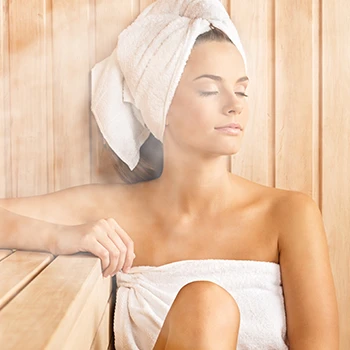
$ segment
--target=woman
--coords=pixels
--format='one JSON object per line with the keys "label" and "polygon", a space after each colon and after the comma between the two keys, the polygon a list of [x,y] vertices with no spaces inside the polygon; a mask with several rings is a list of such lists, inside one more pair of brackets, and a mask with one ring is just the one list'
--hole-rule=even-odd
{"label": "woman", "polygon": [[[227,156],[238,153],[248,121],[247,89],[249,81],[241,53],[223,32],[213,28],[198,37],[183,72],[167,115],[163,144],[163,156],[154,160],[161,168],[143,178],[135,175],[143,166],[142,158],[136,171],[128,173],[120,160],[118,166],[130,184],[101,185],[97,184],[78,186],[41,196],[0,200],[0,247],[49,251],[55,254],[71,254],[81,251],[88,251],[101,258],[104,276],[117,276],[119,308],[116,312],[117,332],[123,326],[124,312],[134,312],[127,303],[132,287],[125,287],[126,283],[136,284],[133,275],[141,283],[145,271],[172,273],[182,263],[202,262],[211,263],[217,260],[226,269],[226,259],[233,269],[236,263],[250,261],[258,272],[270,269],[281,274],[287,328],[285,332],[277,327],[283,325],[283,314],[272,314],[261,322],[271,322],[271,334],[262,334],[262,342],[244,319],[249,312],[258,317],[259,309],[243,311],[247,307],[224,286],[209,280],[194,280],[172,289],[173,294],[160,321],[149,338],[142,334],[142,328],[132,329],[133,345],[116,337],[116,348],[171,349],[286,349],[338,349],[338,319],[335,293],[322,217],[317,204],[308,196],[302,193],[267,187],[247,180],[227,171]],[[142,148],[141,155],[154,154],[146,149],[156,142],[152,134]],[[153,325],[140,322],[147,329]],[[222,128],[228,124],[234,124],[233,128]],[[269,309],[261,307],[261,312],[267,313]],[[246,335],[248,339],[242,339],[241,330]],[[143,313],[137,304],[137,313]]]}

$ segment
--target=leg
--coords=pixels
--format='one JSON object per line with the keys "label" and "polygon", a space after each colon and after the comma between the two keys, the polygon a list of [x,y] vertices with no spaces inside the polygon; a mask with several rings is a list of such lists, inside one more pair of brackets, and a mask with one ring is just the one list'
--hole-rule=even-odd
{"label": "leg", "polygon": [[153,350],[185,350],[196,349],[200,350],[225,349],[236,349],[240,319],[239,309],[234,299],[224,288],[210,281],[195,281],[184,286],[177,295],[168,313]]}

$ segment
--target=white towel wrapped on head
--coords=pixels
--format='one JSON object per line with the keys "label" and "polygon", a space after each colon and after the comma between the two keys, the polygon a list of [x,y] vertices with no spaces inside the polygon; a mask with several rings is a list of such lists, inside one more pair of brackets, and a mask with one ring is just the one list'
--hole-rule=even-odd
{"label": "white towel wrapped on head", "polygon": [[179,290],[185,285],[194,281],[205,280],[213,282],[226,289],[237,302],[241,316],[237,348],[239,350],[255,350],[274,349],[283,350],[288,349],[286,341],[286,323],[283,292],[280,273],[280,265],[276,263],[246,260],[206,259],[201,260],[183,260],[159,266],[140,266],[132,267],[129,273],[117,272],[117,294],[114,320],[115,350],[149,350],[153,349],[167,314]]}
{"label": "white towel wrapped on head", "polygon": [[140,155],[139,149],[151,133],[162,143],[166,117],[191,51],[198,36],[210,30],[212,25],[224,32],[241,53],[247,72],[246,56],[237,31],[226,10],[220,0],[158,0],[146,7],[131,24],[119,34],[117,45],[111,55],[95,65],[91,73],[92,92],[91,99],[91,109],[103,136],[113,151],[133,170],[139,161]]}

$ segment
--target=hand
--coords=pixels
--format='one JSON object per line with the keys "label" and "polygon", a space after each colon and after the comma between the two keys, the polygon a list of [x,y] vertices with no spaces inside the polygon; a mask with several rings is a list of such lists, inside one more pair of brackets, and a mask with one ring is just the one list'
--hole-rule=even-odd
{"label": "hand", "polygon": [[55,255],[64,254],[73,254],[79,252],[90,252],[101,259],[102,265],[103,277],[112,276],[122,269],[127,273],[132,264],[135,257],[134,250],[134,244],[129,236],[118,224],[113,218],[108,218],[79,225],[69,226],[61,225],[58,232],[55,236],[56,240],[52,253]]}

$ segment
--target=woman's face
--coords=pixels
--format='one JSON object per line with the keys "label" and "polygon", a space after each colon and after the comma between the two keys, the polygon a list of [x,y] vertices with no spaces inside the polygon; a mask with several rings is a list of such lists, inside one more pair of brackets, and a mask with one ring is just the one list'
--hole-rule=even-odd
{"label": "woman's face", "polygon": [[[244,96],[248,85],[243,58],[236,47],[231,42],[219,42],[214,41],[199,43],[193,48],[178,85],[167,116],[168,125],[165,129],[164,140],[165,150],[171,142],[187,151],[196,150],[209,155],[227,155],[236,153],[240,147],[241,141],[248,119],[247,97]],[[214,129],[230,123],[239,123],[243,129],[237,136],[229,135]],[[195,79],[204,74],[220,76],[221,80],[214,80],[210,78]]]}

